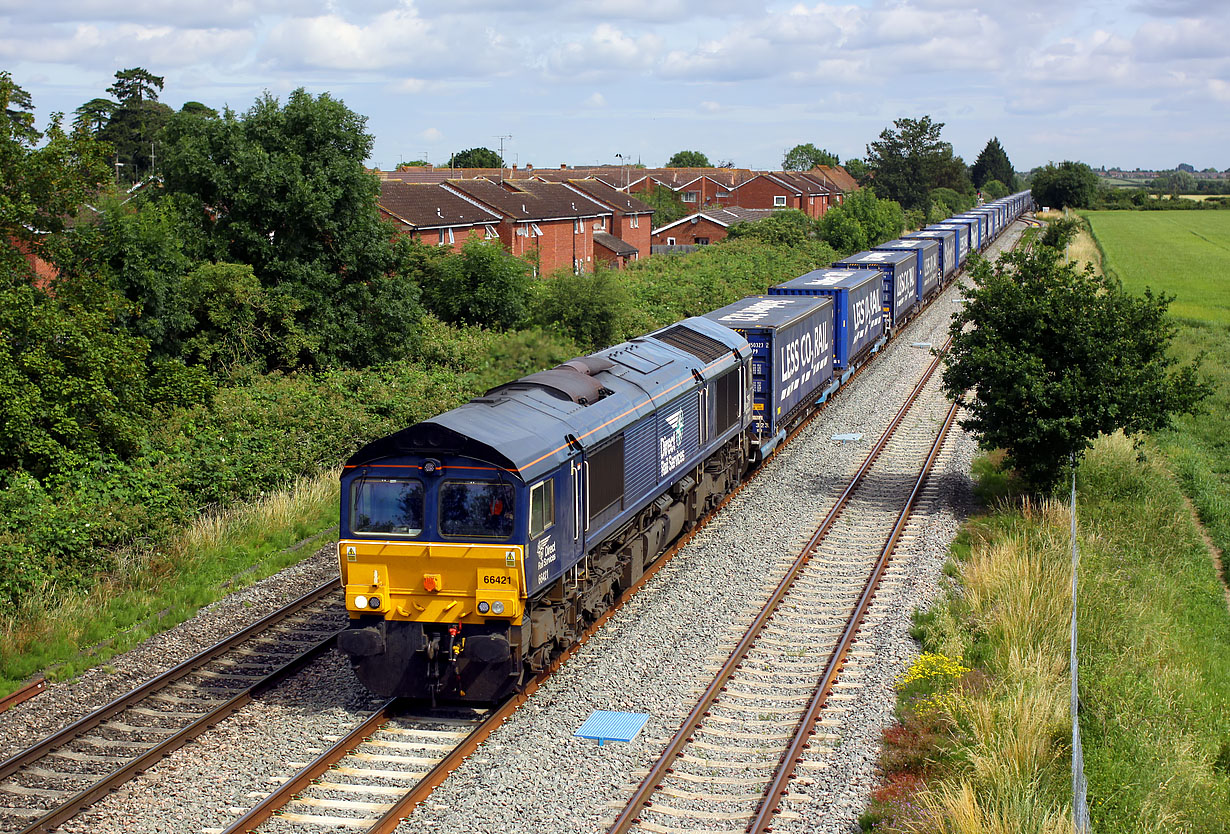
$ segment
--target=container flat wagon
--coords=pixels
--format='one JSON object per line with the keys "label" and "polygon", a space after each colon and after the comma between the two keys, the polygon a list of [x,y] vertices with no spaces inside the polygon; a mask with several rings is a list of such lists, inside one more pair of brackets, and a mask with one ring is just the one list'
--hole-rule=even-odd
{"label": "container flat wagon", "polygon": [[882,277],[877,271],[854,269],[822,269],[813,271],[770,288],[769,295],[787,296],[827,297],[833,300],[834,366],[842,381],[883,341],[885,333],[885,315],[882,308]]}
{"label": "container flat wagon", "polygon": [[886,329],[893,330],[904,324],[920,304],[917,283],[917,256],[915,252],[864,251],[832,264],[835,269],[867,269],[879,271],[883,277],[883,310],[886,316]]}

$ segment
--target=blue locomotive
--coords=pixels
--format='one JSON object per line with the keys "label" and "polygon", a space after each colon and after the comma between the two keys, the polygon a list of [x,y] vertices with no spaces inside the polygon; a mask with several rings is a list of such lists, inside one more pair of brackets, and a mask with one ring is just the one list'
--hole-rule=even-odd
{"label": "blue locomotive", "polygon": [[[748,472],[877,350],[889,322],[917,302],[915,274],[900,282],[908,297],[896,298],[896,282],[861,269],[810,273],[769,292],[498,387],[468,403],[365,445],[346,462],[341,479],[339,562],[350,626],[337,637],[362,683],[377,695],[490,703],[517,691],[530,676],[547,668],[673,541],[722,500]],[[1016,218],[1028,208],[1028,194],[1001,200],[1003,217]],[[917,260],[913,251],[901,253],[910,271]]]}

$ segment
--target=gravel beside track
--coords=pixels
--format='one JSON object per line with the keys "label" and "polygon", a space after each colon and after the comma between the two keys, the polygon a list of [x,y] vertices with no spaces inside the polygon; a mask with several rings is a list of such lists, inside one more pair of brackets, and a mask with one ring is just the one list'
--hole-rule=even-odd
{"label": "gravel beside track", "polygon": [[[931,359],[930,351],[910,346],[915,342],[944,343],[957,292],[950,287],[746,487],[587,644],[398,829],[404,832],[590,832],[604,829],[711,677],[704,667],[735,621],[759,605],[777,579],[775,572],[801,546]],[[292,682],[250,706],[100,802],[60,830],[75,832],[198,832],[224,828],[275,782],[284,779],[332,738],[358,724],[377,703],[355,680],[345,660],[335,652],[312,665]],[[974,446],[964,433],[955,428],[939,474],[944,484],[916,538],[894,560],[893,576],[902,580],[889,606],[882,597],[872,609],[880,624],[854,648],[877,653],[852,666],[865,684],[855,709],[864,716],[825,760],[824,783],[833,800],[825,809],[789,806],[802,814],[789,831],[849,831],[872,785],[879,730],[889,720],[895,697],[891,683],[917,649],[907,635],[909,612],[933,598],[949,543],[970,507],[968,472]],[[327,546],[302,563],[205,609],[198,617],[118,658],[70,683],[53,684],[48,691],[0,716],[0,756],[6,757],[297,596],[337,571],[334,550]],[[571,735],[594,708],[650,713],[649,723],[633,743],[598,745]],[[862,442],[842,444],[829,438],[844,432],[862,432]],[[1016,222],[992,249],[1012,243],[1024,226]]]}

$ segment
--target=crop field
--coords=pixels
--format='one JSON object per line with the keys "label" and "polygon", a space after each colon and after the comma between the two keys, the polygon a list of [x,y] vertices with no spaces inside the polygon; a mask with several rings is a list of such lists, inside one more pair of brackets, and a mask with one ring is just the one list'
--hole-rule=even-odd
{"label": "crop field", "polygon": [[1115,272],[1128,290],[1139,293],[1147,286],[1177,296],[1170,310],[1178,318],[1230,325],[1230,213],[1197,211],[1144,212],[1128,211],[1085,212],[1106,255],[1105,267]]}

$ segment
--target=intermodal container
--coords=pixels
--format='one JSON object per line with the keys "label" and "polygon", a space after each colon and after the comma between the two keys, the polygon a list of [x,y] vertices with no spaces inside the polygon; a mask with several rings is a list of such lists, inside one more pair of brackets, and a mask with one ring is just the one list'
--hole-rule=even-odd
{"label": "intermodal container", "polygon": [[883,336],[885,319],[882,307],[882,276],[875,271],[848,269],[823,269],[813,271],[771,288],[769,294],[775,296],[821,296],[831,298],[834,304],[834,366],[843,371],[851,368]]}
{"label": "intermodal container", "polygon": [[834,304],[831,298],[812,296],[766,296],[750,297],[707,314],[707,318],[734,330],[746,338],[752,350],[754,430],[762,440],[776,435],[785,419],[801,403],[812,397],[832,380],[834,371]]}
{"label": "intermodal container", "polygon": [[934,240],[939,244],[942,275],[944,279],[951,277],[958,269],[958,249],[957,240],[958,232],[954,230],[938,230],[924,229],[919,231],[907,233],[902,236],[903,239],[927,239]]}
{"label": "intermodal container", "polygon": [[883,294],[883,310],[887,317],[886,328],[893,328],[901,325],[919,303],[917,280],[917,257],[914,252],[864,251],[832,264],[835,269],[856,268],[878,270],[883,274],[884,287]]}
{"label": "intermodal container", "polygon": [[957,243],[957,256],[958,268],[964,264],[968,257],[972,242],[970,235],[970,225],[961,223],[946,222],[939,224],[934,224],[927,227],[923,231],[942,231],[951,232],[956,235]]}
{"label": "intermodal container", "polygon": [[914,251],[917,255],[916,269],[917,297],[922,300],[927,300],[940,286],[942,281],[940,241],[915,238],[903,238],[887,241],[874,247],[873,250],[889,251]]}
{"label": "intermodal container", "polygon": [[974,212],[968,212],[949,218],[949,222],[959,222],[966,221],[971,222],[977,225],[977,230],[976,235],[978,238],[977,249],[980,251],[986,248],[990,243],[990,230],[989,217],[985,214]]}

